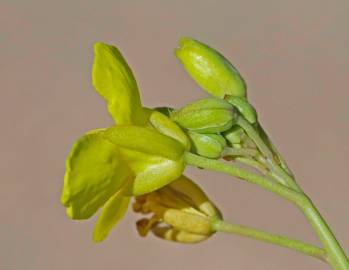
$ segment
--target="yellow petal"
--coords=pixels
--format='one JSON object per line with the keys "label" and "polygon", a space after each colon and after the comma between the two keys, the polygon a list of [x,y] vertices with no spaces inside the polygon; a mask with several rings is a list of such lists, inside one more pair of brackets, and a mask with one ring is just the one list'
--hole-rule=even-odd
{"label": "yellow petal", "polygon": [[154,234],[158,237],[166,240],[178,242],[183,243],[192,243],[192,244],[200,242],[205,240],[210,236],[208,235],[204,235],[192,233],[186,231],[180,230],[175,229],[171,227],[167,227],[155,226],[152,230]]}
{"label": "yellow petal", "polygon": [[99,216],[94,228],[93,237],[94,242],[100,242],[104,240],[108,235],[110,231],[120,219],[122,219],[126,212],[130,201],[131,197],[127,197],[123,196],[122,192],[118,192],[110,198],[104,206]]}
{"label": "yellow petal", "polygon": [[179,142],[172,138],[162,134],[152,129],[144,127],[134,126],[121,126],[117,125],[109,128],[104,132],[104,136],[114,144],[122,148],[134,150],[156,156],[167,158],[172,160],[176,160],[180,159],[183,155],[184,151],[184,146]]}
{"label": "yellow petal", "polygon": [[136,81],[130,68],[120,52],[116,47],[99,42],[94,44],[94,53],[95,55],[92,70],[92,82],[97,92],[106,100],[109,112],[117,124],[129,124],[144,125],[146,122],[146,117],[142,109],[140,97]]}
{"label": "yellow petal", "polygon": [[111,196],[117,192],[126,179],[132,173],[128,167],[120,157],[120,153],[117,147],[101,136],[102,131],[97,130],[84,135],[74,144],[66,162],[66,170],[64,178],[64,185],[61,199],[62,203],[67,209],[67,215],[73,219],[86,219],[93,215]]}
{"label": "yellow petal", "polygon": [[177,179],[181,175],[184,170],[185,166],[183,159],[173,160],[136,151],[127,149],[121,149],[124,158],[136,176],[133,183],[132,191],[132,195],[139,195],[151,192],[160,188],[164,186]]}

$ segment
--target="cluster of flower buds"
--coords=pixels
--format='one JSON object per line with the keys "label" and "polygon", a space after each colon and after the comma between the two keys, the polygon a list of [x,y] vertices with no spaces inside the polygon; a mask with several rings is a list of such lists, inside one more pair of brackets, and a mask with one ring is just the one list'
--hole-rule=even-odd
{"label": "cluster of flower buds", "polygon": [[180,39],[180,45],[176,50],[176,55],[179,59],[190,76],[207,92],[213,97],[202,99],[191,103],[178,110],[167,110],[169,117],[185,130],[191,142],[191,150],[197,154],[209,158],[217,159],[233,152],[225,150],[228,148],[251,148],[256,149],[254,144],[238,124],[238,118],[242,117],[252,124],[257,123],[257,116],[256,111],[252,105],[248,102],[246,92],[246,84],[237,70],[227,59],[218,52],[205,44],[193,39],[187,38]]}
{"label": "cluster of flower buds", "polygon": [[136,197],[133,206],[134,211],[149,216],[138,220],[137,225],[138,232],[142,236],[146,236],[150,230],[153,234],[159,237],[168,240],[185,243],[196,243],[204,240],[211,236],[214,232],[212,228],[212,223],[218,219],[222,218],[221,214],[212,202],[208,198],[202,190],[193,182],[188,178],[183,176],[164,187],[153,192]]}

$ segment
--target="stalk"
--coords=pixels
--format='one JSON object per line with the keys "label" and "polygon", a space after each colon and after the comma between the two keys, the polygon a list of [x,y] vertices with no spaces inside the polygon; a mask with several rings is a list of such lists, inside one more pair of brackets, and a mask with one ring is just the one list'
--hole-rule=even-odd
{"label": "stalk", "polygon": [[242,225],[232,224],[222,220],[216,220],[213,225],[213,229],[218,232],[222,232],[227,233],[234,234],[250,238],[264,242],[287,248],[293,250],[300,252],[306,255],[311,256],[326,262],[326,253],[323,249],[304,242],[292,239],[284,236],[278,235],[245,226]]}

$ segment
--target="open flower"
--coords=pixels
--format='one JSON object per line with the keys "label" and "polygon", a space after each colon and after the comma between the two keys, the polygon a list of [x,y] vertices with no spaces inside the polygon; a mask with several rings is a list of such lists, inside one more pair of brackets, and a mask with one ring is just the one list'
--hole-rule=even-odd
{"label": "open flower", "polygon": [[165,115],[153,110],[142,107],[138,87],[131,70],[117,48],[101,43],[95,43],[94,48],[95,56],[92,71],[92,82],[97,92],[105,99],[109,112],[116,124],[108,128],[89,131],[80,138],[73,146],[66,162],[66,170],[61,200],[66,209],[67,215],[73,219],[88,219],[102,207],[100,214],[94,229],[93,238],[97,243],[106,237],[113,226],[124,216],[130,201],[131,196],[137,196],[151,192],[160,188],[180,177],[185,167],[183,157],[185,150],[189,148],[189,140],[180,128]]}

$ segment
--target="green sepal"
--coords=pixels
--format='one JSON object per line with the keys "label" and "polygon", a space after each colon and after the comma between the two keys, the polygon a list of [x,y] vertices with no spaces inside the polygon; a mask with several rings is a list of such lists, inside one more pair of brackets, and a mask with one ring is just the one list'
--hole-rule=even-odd
{"label": "green sepal", "polygon": [[130,68],[120,52],[116,47],[99,42],[94,43],[94,60],[92,68],[92,83],[98,93],[106,100],[109,113],[117,124],[129,124],[144,125],[147,120],[142,107],[139,93],[136,81]]}
{"label": "green sepal", "polygon": [[185,106],[179,110],[171,113],[171,118],[176,122],[182,127],[186,129],[200,133],[217,133],[222,132],[229,129],[236,121],[237,115],[235,109],[226,101],[214,98],[207,98],[192,103]]}
{"label": "green sepal", "polygon": [[244,98],[230,96],[225,98],[228,102],[234,106],[241,114],[244,118],[252,124],[254,124],[257,120],[257,113],[254,107]]}
{"label": "green sepal", "polygon": [[175,51],[176,56],[177,56],[190,76],[206,91],[213,96],[220,98],[224,98],[225,95],[229,95],[241,97],[246,96],[246,84],[236,68],[221,54],[207,45],[194,39],[188,38],[182,38],[179,42],[179,46]]}
{"label": "green sepal", "polygon": [[[232,110],[232,106],[229,102],[225,100],[212,97],[208,97],[210,98],[205,98],[197,100],[186,105],[179,110],[184,113],[199,110],[217,109]],[[171,111],[171,115],[175,112]]]}
{"label": "green sepal", "polygon": [[117,147],[102,136],[103,130],[97,130],[84,135],[74,144],[66,161],[66,170],[64,178],[64,184],[61,199],[62,204],[67,208],[66,212],[69,217],[73,219],[86,219],[92,216],[112,195],[116,193],[126,180],[132,173],[130,169],[121,157],[121,154]]}

